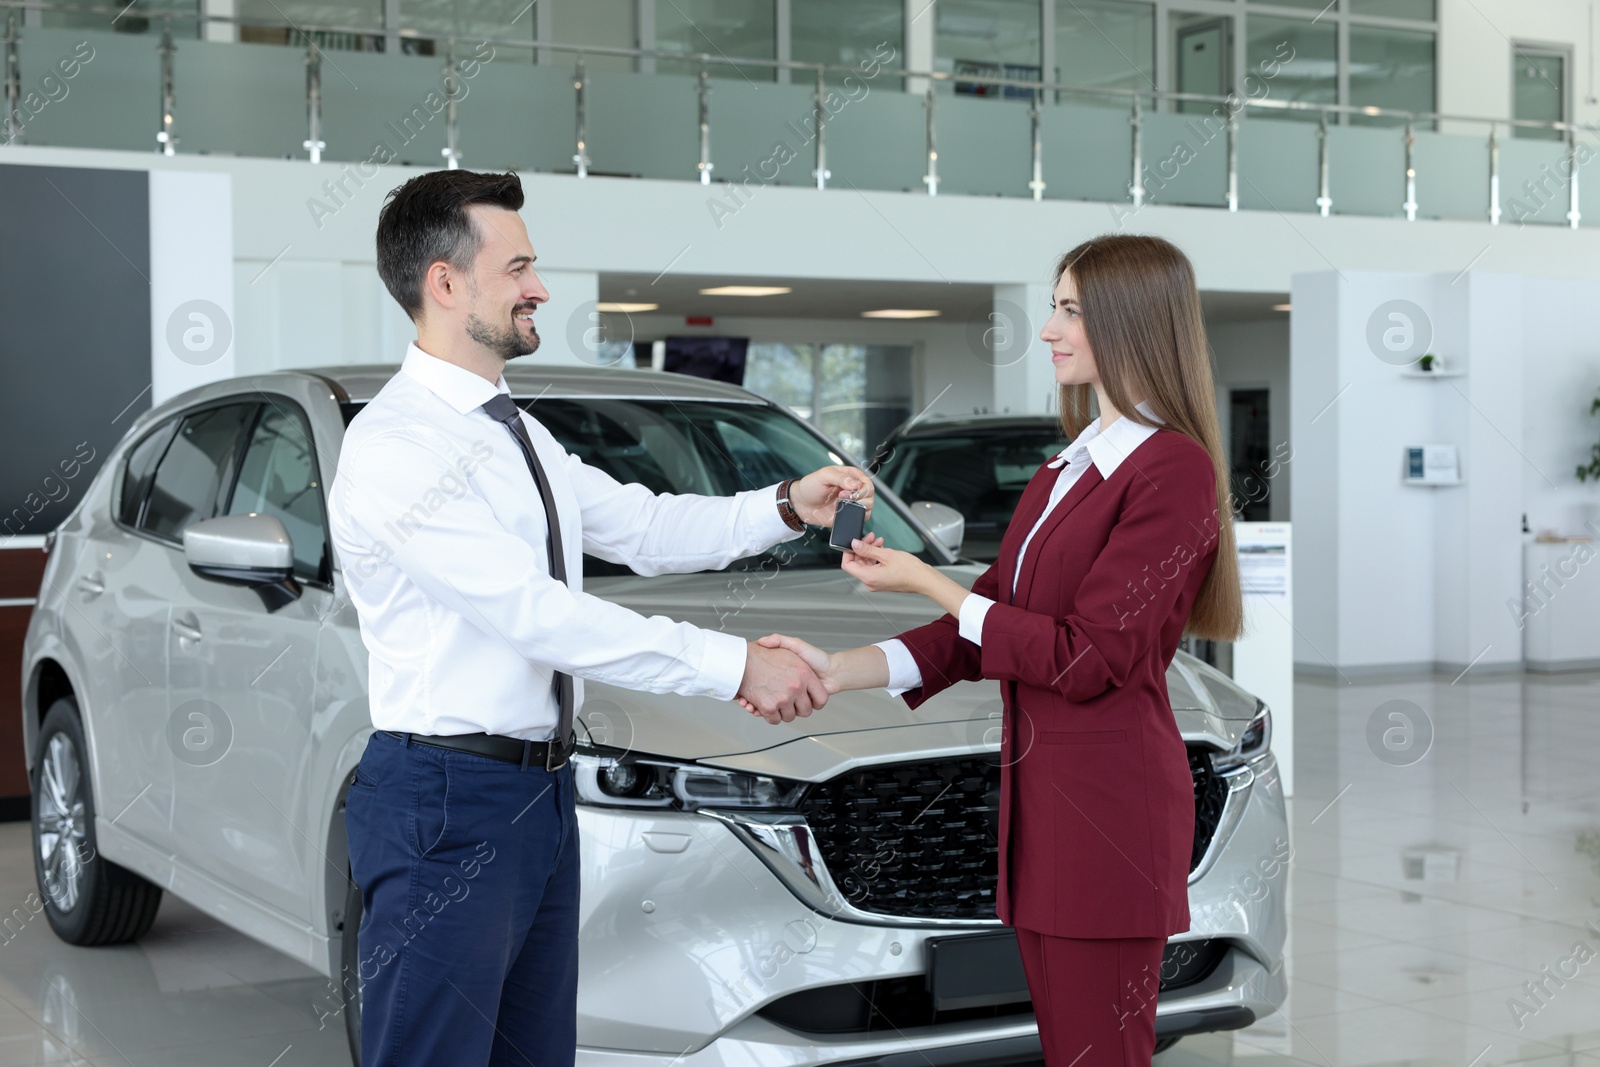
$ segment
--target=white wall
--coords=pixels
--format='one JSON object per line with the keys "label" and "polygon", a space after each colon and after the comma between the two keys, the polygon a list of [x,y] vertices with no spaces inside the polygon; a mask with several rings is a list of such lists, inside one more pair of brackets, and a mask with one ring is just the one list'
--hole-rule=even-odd
{"label": "white wall", "polygon": [[[1502,118],[1510,116],[1512,95],[1511,62],[1512,44],[1566,44],[1573,48],[1571,67],[1573,120],[1582,123],[1600,122],[1600,101],[1595,100],[1589,65],[1594,46],[1591,3],[1587,0],[1439,0],[1440,45],[1438,51],[1438,109],[1443,113]],[[1458,125],[1449,132],[1482,132],[1482,125]]]}
{"label": "white wall", "polygon": [[[1427,667],[1479,673],[1520,666],[1523,634],[1507,605],[1522,593],[1523,511],[1533,525],[1576,534],[1585,518],[1600,518],[1600,487],[1579,484],[1573,472],[1600,432],[1587,410],[1600,385],[1600,363],[1590,342],[1600,331],[1600,285],[1486,272],[1428,275],[1344,271],[1296,276],[1291,334],[1291,411],[1294,446],[1292,504],[1296,530],[1297,664],[1301,669],[1348,675]],[[1461,376],[1422,379],[1381,357],[1370,330],[1396,300],[1410,301],[1419,334],[1432,333],[1428,348]],[[1402,484],[1401,468],[1405,445],[1451,443],[1458,447],[1463,485],[1429,489]]]}

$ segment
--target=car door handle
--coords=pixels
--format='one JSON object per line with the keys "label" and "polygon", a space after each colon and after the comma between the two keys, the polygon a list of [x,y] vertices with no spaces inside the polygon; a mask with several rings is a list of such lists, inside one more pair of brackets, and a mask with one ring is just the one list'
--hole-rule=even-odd
{"label": "car door handle", "polygon": [[197,619],[193,615],[173,619],[171,626],[174,633],[182,640],[198,642],[202,639],[202,633]]}
{"label": "car door handle", "polygon": [[80,578],[77,583],[77,588],[85,601],[94,599],[105,592],[105,585],[100,572],[94,572]]}

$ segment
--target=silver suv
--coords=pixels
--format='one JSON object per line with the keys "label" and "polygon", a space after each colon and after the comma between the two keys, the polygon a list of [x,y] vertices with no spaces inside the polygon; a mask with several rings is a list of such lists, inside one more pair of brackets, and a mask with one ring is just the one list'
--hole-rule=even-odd
{"label": "silver suv", "polygon": [[[329,976],[319,1013],[357,1033],[359,1005],[355,942],[360,896],[348,878],[342,802],[371,728],[366,701],[367,658],[326,529],[324,499],[348,421],[396,369],[355,367],[245,377],[189,391],[141,417],[47,546],[48,565],[24,646],[24,726],[35,800],[33,827],[38,879],[50,926],[71,944],[102,945],[134,940],[151,927],[163,889]],[[1039,1043],[1012,937],[995,919],[999,688],[989,683],[960,685],[912,711],[882,690],[840,694],[814,716],[776,728],[718,701],[589,686],[577,760],[583,864],[579,1054],[592,1065],[625,1054],[631,1064],[786,1065],[848,1061],[986,1063],[1039,1058]],[[1192,930],[1170,941],[1159,987],[1158,1034],[1167,1045],[1183,1034],[1247,1026],[1282,1003],[1288,834],[1266,707],[1215,670],[1181,652],[1166,676],[1174,714],[1188,744],[1197,807],[1190,887]],[[839,449],[784,409],[732,386],[646,371],[510,368],[512,394],[583,460],[658,491],[724,494],[844,459]],[[919,600],[861,595],[822,540],[810,535],[713,574],[643,577],[596,559],[585,560],[587,589],[626,605],[751,637],[782,630],[831,649],[879,640],[929,618]],[[908,506],[881,487],[873,528],[969,585],[980,571],[958,561],[960,520],[934,504]]]}

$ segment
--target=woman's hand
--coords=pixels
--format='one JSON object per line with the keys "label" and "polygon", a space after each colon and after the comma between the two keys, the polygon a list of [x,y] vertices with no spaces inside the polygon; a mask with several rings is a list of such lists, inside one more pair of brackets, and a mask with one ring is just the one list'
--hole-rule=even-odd
{"label": "woman's hand", "polygon": [[883,539],[868,532],[866,537],[852,541],[852,549],[844,553],[841,566],[846,573],[859,580],[874,592],[894,592],[925,593],[929,575],[938,575],[934,569],[911,553],[884,547]]}
{"label": "woman's hand", "polygon": [[[829,695],[839,691],[835,667],[835,657],[800,639],[778,634],[773,634],[759,639],[756,643],[766,648],[785,649],[797,655],[821,680]],[[752,714],[761,715],[755,706],[740,695],[737,702]]]}

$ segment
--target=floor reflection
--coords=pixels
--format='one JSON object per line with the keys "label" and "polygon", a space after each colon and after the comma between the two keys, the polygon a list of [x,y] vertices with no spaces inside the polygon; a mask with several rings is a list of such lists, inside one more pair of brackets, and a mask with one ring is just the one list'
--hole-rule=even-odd
{"label": "floor reflection", "polygon": [[[1600,1067],[1600,675],[1476,677],[1297,684],[1297,796],[1292,804],[1294,858],[1288,883],[1290,996],[1284,1012],[1237,1033],[1189,1037],[1156,1060],[1158,1066],[1315,1064],[1324,1067],[1484,1067],[1513,1064]],[[137,946],[90,950],[67,947],[25,906],[33,887],[26,825],[0,825],[0,901],[12,915],[0,950],[0,1066],[39,1064],[347,1066],[342,1022],[325,1016],[327,981],[168,897],[152,932]],[[1411,741],[1428,731],[1427,746],[1385,746],[1395,701],[1412,710]]]}

